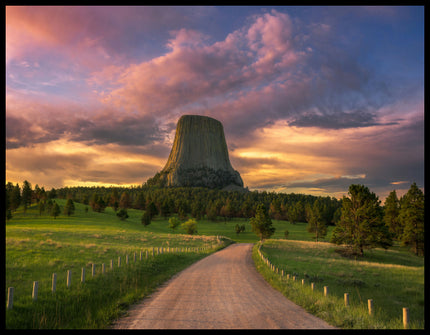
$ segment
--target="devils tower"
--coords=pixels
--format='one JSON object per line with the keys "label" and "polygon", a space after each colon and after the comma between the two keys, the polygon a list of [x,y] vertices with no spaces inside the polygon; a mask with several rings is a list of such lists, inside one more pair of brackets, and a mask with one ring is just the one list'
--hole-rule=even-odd
{"label": "devils tower", "polygon": [[174,142],[167,162],[162,171],[158,173],[149,181],[153,184],[157,184],[161,186],[192,187],[223,188],[243,188],[243,182],[238,172],[234,170],[230,162],[222,123],[212,118],[198,115],[184,115],[178,120]]}

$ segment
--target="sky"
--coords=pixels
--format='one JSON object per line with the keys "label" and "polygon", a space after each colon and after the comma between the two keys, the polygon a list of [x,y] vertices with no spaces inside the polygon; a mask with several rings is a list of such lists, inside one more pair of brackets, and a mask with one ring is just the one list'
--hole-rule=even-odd
{"label": "sky", "polygon": [[124,186],[141,185],[164,167],[170,152],[178,119],[185,114],[207,115],[222,122],[232,164],[250,190],[309,194],[341,198],[352,184],[364,184],[382,200],[393,190],[401,197],[414,181],[424,191],[424,6],[323,7],[185,6],[94,7],[6,6],[6,113],[6,182],[21,183],[25,180],[48,189],[69,186]]}

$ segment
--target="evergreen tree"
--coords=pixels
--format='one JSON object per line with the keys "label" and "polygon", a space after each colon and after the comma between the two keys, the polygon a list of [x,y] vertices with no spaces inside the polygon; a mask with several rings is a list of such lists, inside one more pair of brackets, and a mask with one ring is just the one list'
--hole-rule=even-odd
{"label": "evergreen tree", "polygon": [[56,218],[61,212],[61,210],[59,206],[55,201],[53,204],[53,206],[51,211],[51,215],[55,217],[53,218],[56,219]]}
{"label": "evergreen tree", "polygon": [[324,209],[319,199],[317,199],[312,206],[309,211],[308,216],[309,216],[307,229],[309,233],[314,233],[315,238],[317,243],[319,238],[325,237],[327,233],[327,226],[323,216]]}
{"label": "evergreen tree", "polygon": [[417,186],[415,182],[414,182],[408,191],[401,200],[399,219],[402,223],[403,227],[403,231],[401,238],[402,243],[411,247],[412,251],[417,255],[423,255],[424,253],[424,194]]}
{"label": "evergreen tree", "polygon": [[121,195],[121,197],[119,203],[119,207],[122,208],[126,209],[131,207],[131,203],[130,196],[128,192],[124,191]]}
{"label": "evergreen tree", "polygon": [[28,206],[31,205],[32,195],[33,191],[32,190],[31,185],[26,179],[23,184],[22,195],[22,203],[24,207],[24,212],[26,212]]}
{"label": "evergreen tree", "polygon": [[11,193],[10,202],[10,207],[12,211],[14,211],[20,206],[21,202],[21,190],[18,183],[17,183],[15,187],[13,189]]}
{"label": "evergreen tree", "polygon": [[400,204],[395,190],[393,190],[385,200],[384,209],[384,221],[390,232],[395,239],[399,240],[402,234],[403,230],[399,220],[399,216]]}
{"label": "evergreen tree", "polygon": [[64,214],[68,216],[72,215],[74,213],[75,207],[72,199],[68,199],[64,208]]}
{"label": "evergreen tree", "polygon": [[331,242],[337,244],[346,244],[350,246],[354,252],[363,255],[364,248],[372,248],[378,246],[386,248],[392,245],[391,235],[389,234],[388,230],[383,221],[383,214],[378,197],[365,186],[352,184],[349,188],[349,198],[344,196],[342,202],[342,212],[340,221],[336,225],[333,231]]}
{"label": "evergreen tree", "polygon": [[117,213],[116,215],[123,221],[127,219],[129,216],[127,212],[127,209],[123,208],[121,208]]}
{"label": "evergreen tree", "polygon": [[260,202],[257,206],[255,217],[250,219],[250,223],[252,227],[252,231],[256,233],[258,237],[259,236],[261,240],[263,240],[272,236],[276,229],[272,226],[272,222],[269,215],[267,210],[264,204]]}
{"label": "evergreen tree", "polygon": [[145,226],[148,226],[151,222],[151,216],[148,210],[146,210],[143,214],[141,219],[141,223]]}

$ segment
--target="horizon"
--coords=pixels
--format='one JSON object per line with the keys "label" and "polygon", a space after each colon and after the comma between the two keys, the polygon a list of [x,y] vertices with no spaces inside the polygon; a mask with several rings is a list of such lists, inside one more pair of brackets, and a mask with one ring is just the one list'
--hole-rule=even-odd
{"label": "horizon", "polygon": [[46,187],[103,186],[126,187],[142,185],[165,166],[170,152],[178,119],[187,113],[212,117],[223,124],[231,164],[240,174],[246,187],[250,190],[284,193],[296,193],[343,198],[351,184],[364,184],[383,201],[393,189],[402,197],[414,182],[424,191],[424,6],[162,6],[6,6],[6,182],[22,184],[24,180]]}

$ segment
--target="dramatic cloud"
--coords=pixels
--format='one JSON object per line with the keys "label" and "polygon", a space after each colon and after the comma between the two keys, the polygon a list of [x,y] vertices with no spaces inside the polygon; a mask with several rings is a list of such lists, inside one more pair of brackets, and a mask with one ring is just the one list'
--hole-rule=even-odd
{"label": "dramatic cloud", "polygon": [[[176,122],[182,114],[200,114],[214,117],[223,123],[233,165],[250,188],[305,192],[342,196],[351,182],[364,183],[384,194],[397,183],[417,181],[422,187],[424,182],[424,111],[424,47],[423,12],[421,7],[281,7],[267,9],[255,7],[57,7],[6,6],[6,137],[7,179],[16,180],[39,178],[49,185],[105,183],[123,184],[140,183],[162,168],[170,150]],[[48,178],[49,166],[55,166],[62,175]],[[84,164],[80,150],[93,153]],[[81,167],[80,176],[73,171],[74,159]],[[45,154],[47,166],[38,164],[30,155],[42,161]],[[62,163],[50,164],[59,152]]]}

